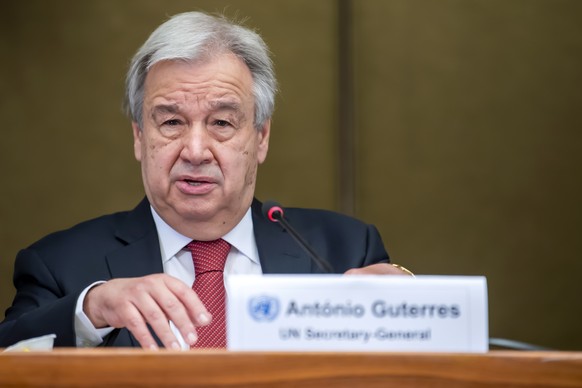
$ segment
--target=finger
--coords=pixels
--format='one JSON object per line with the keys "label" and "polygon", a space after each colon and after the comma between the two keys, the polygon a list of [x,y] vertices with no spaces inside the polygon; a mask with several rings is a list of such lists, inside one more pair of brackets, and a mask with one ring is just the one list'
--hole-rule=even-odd
{"label": "finger", "polygon": [[[151,296],[153,297],[157,305],[162,309],[166,319],[172,322],[175,327],[180,333],[182,337],[187,344],[192,345],[197,341],[197,334],[194,321],[191,317],[186,308],[179,297],[174,293],[175,291],[166,286],[153,292]],[[182,292],[187,292],[194,293],[189,287],[184,287],[187,289]],[[174,348],[175,344],[172,344],[172,348]]]}
{"label": "finger", "polygon": [[171,293],[164,289],[153,289],[148,293],[138,295],[134,301],[134,307],[138,310],[145,321],[156,334],[166,349],[180,350],[180,345],[174,333],[171,329],[168,316],[161,305],[164,301],[172,298]]}
{"label": "finger", "polygon": [[125,327],[130,331],[143,349],[158,350],[158,346],[150,332],[143,317],[135,306],[131,305],[124,310],[110,310],[105,313],[107,321],[111,322],[111,326],[116,327]]}
{"label": "finger", "polygon": [[402,267],[398,265],[387,263],[378,263],[359,268],[354,268],[349,270],[344,273],[346,275],[404,275],[413,276],[411,272],[407,270],[405,271],[401,269]]}
{"label": "finger", "polygon": [[351,269],[350,269],[345,272],[344,271],[344,275],[356,275],[361,274],[361,270],[358,268],[353,268]]}
{"label": "finger", "polygon": [[187,286],[182,282],[173,278],[166,279],[166,284],[172,295],[176,299],[167,299],[163,304],[167,314],[181,334],[185,341],[190,345],[194,345],[197,340],[196,326],[201,326],[209,324],[212,318],[210,314],[191,287]]}
{"label": "finger", "polygon": [[212,317],[210,313],[206,308],[197,295],[192,289],[176,279],[171,278],[165,281],[171,292],[179,299],[190,319],[197,326],[203,326],[208,325],[211,321]]}

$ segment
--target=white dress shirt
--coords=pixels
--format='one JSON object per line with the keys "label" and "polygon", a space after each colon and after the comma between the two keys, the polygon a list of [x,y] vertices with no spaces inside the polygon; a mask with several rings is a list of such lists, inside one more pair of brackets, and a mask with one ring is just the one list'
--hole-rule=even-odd
{"label": "white dress shirt", "polygon": [[[151,208],[152,214],[157,230],[164,273],[172,276],[180,280],[189,286],[193,284],[195,276],[194,265],[191,254],[185,247],[192,240],[174,230]],[[224,273],[225,277],[232,274],[262,274],[258,252],[254,234],[251,210],[250,207],[241,220],[232,230],[222,237],[226,241],[232,246],[226,261]],[[104,283],[103,281],[92,284],[84,290],[77,301],[75,323],[77,346],[82,347],[96,346],[101,343],[103,338],[113,330],[113,328],[96,329],[82,310],[84,298],[89,289],[98,284]],[[183,349],[189,348],[171,321],[171,326]]]}

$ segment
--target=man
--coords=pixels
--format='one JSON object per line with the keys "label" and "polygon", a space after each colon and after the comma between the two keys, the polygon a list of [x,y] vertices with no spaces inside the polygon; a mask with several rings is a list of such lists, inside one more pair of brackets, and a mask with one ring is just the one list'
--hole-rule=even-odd
{"label": "man", "polygon": [[[311,273],[319,270],[286,233],[260,215],[261,204],[254,197],[257,168],[267,157],[276,83],[266,45],[256,33],[218,17],[193,12],[174,16],[155,31],[133,58],[126,81],[126,107],[132,122],[135,158],[140,162],[146,197],[134,210],[101,217],[48,236],[20,252],[16,260],[14,278],[17,294],[0,327],[0,346],[4,347],[24,339],[54,333],[56,346],[140,346],[154,350],[160,346],[177,349],[195,346],[204,327],[225,319],[222,312],[202,301],[192,286],[198,276],[194,244],[224,244],[225,276],[235,273]],[[323,257],[329,258],[337,273],[405,273],[388,263],[388,257],[376,229],[351,218],[324,211],[289,209],[287,216]]]}

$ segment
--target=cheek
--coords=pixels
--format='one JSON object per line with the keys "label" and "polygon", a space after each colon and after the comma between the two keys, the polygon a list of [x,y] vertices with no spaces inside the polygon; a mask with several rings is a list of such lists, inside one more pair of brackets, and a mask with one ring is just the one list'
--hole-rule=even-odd
{"label": "cheek", "polygon": [[159,173],[164,172],[169,172],[173,166],[179,152],[178,147],[172,147],[172,143],[162,143],[153,141],[149,141],[144,147],[142,155],[142,163],[150,174],[156,174],[156,178],[160,179]]}
{"label": "cheek", "polygon": [[247,170],[245,177],[245,186],[250,186],[254,185],[256,178],[257,168],[257,164],[255,163],[251,163],[253,164],[250,164]]}
{"label": "cheek", "polygon": [[245,166],[245,170],[243,173],[245,178],[244,183],[245,186],[249,186],[254,185],[256,179],[257,167],[258,163],[257,158],[257,151],[255,147],[251,147],[243,150],[241,154],[242,158],[241,166]]}
{"label": "cheek", "polygon": [[218,163],[227,184],[240,190],[241,187],[245,187],[253,184],[255,179],[256,167],[256,151],[253,151],[252,147],[241,145],[235,147],[220,150],[223,152],[217,152],[217,155],[221,155],[223,157],[217,157]]}

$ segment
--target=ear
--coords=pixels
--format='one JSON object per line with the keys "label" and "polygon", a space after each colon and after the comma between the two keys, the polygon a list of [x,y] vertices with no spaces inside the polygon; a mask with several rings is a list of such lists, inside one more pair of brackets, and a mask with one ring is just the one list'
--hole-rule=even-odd
{"label": "ear", "polygon": [[141,162],[142,154],[142,138],[143,134],[137,122],[132,122],[132,126],[134,142],[134,153],[136,160]]}
{"label": "ear", "polygon": [[268,152],[270,133],[271,120],[270,119],[265,122],[263,126],[258,132],[258,147],[257,154],[258,164],[262,164],[266,158]]}

